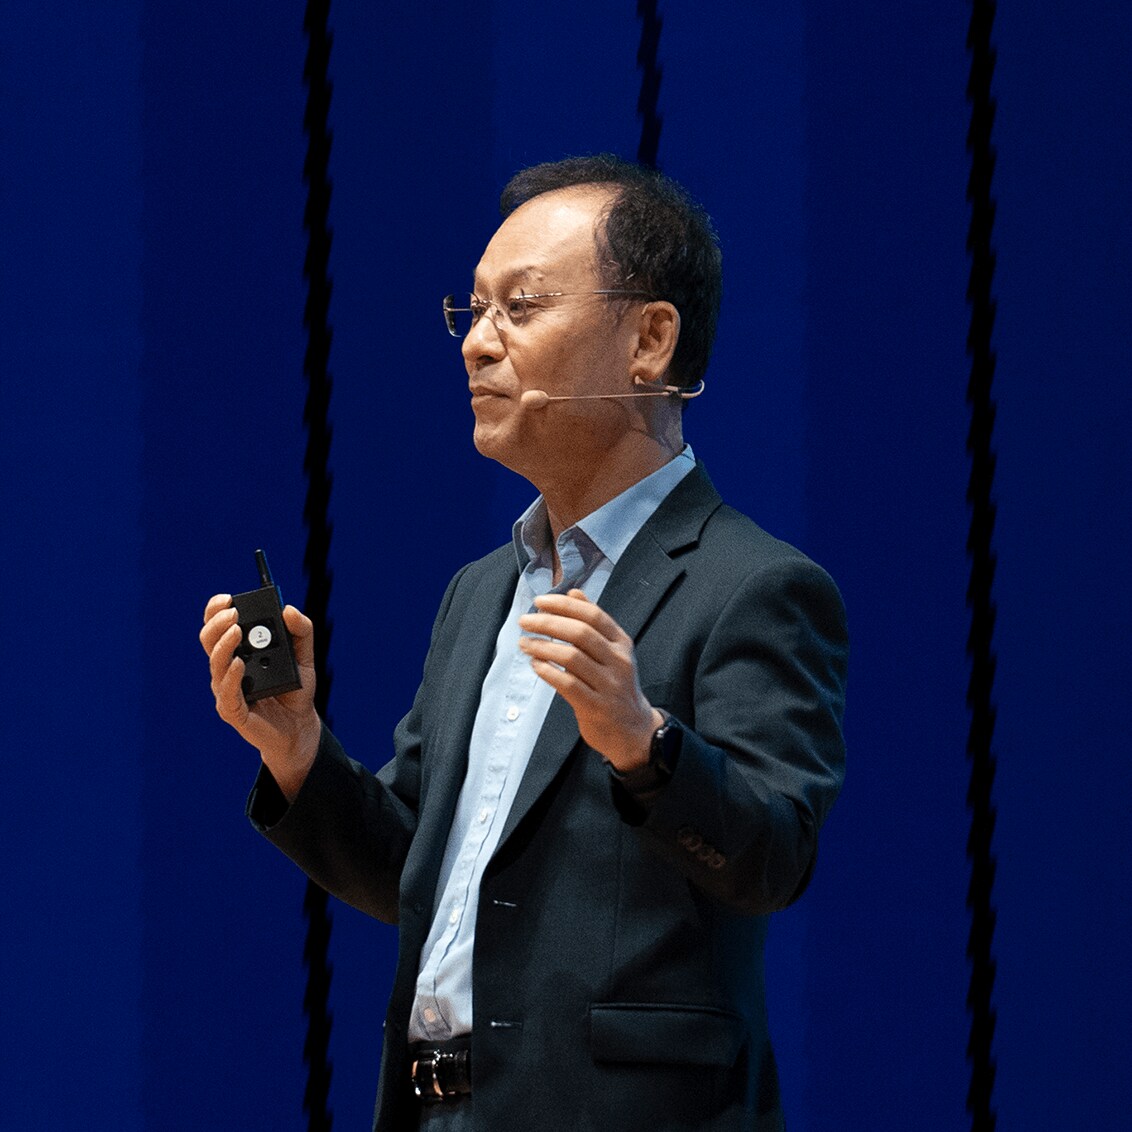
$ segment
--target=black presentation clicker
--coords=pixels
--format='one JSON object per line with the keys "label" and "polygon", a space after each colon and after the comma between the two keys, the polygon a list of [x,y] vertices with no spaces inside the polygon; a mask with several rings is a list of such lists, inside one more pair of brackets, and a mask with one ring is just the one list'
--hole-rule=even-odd
{"label": "black presentation clicker", "polygon": [[262,588],[235,595],[232,600],[244,636],[234,653],[245,661],[246,671],[242,683],[244,698],[250,704],[262,699],[298,690],[302,685],[293,653],[290,636],[283,623],[281,593],[272,578],[264,551],[256,549],[255,556]]}

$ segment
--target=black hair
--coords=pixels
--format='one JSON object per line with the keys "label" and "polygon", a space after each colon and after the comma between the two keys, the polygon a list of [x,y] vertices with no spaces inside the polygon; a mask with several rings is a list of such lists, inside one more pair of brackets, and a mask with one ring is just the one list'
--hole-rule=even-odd
{"label": "black hair", "polygon": [[499,205],[504,218],[535,196],[567,188],[596,185],[614,188],[612,200],[601,217],[595,234],[600,274],[604,287],[645,291],[652,298],[671,302],[681,314],[681,328],[671,366],[672,383],[691,387],[703,377],[710,357],[722,294],[722,260],[717,233],[707,212],[675,181],[656,170],[633,163],[612,154],[575,157],[533,166],[516,173],[504,188]]}

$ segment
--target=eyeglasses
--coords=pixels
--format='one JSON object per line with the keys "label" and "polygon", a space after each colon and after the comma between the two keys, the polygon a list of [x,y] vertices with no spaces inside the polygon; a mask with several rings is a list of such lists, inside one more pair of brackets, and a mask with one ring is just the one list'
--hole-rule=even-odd
{"label": "eyeglasses", "polygon": [[468,294],[468,306],[457,306],[457,295],[447,295],[442,302],[446,326],[451,336],[459,338],[465,337],[484,315],[489,315],[497,331],[506,332],[524,326],[533,314],[540,309],[539,303],[543,300],[566,297],[601,296],[619,296],[624,298],[651,299],[647,292],[623,290],[597,290],[577,293],[559,292],[536,294],[519,293],[500,302],[484,300],[474,294]]}

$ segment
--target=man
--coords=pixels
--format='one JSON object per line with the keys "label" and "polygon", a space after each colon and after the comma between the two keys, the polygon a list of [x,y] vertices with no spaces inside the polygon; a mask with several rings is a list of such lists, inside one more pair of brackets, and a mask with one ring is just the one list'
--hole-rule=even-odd
{"label": "man", "polygon": [[418,696],[396,731],[394,759],[376,775],[347,758],[313,711],[312,624],[287,607],[304,688],[248,708],[240,692],[239,628],[227,594],[210,599],[202,633],[219,714],[260,750],[263,765],[248,804],[253,823],[331,893],[400,928],[400,958],[388,1012],[375,1128],[664,1130],[780,1129],[782,1120],[765,1016],[762,957],[767,915],[800,895],[813,868],[818,830],[840,787],[844,753],[840,726],[847,647],[842,603],[832,580],[810,561],[723,504],[682,438],[683,400],[702,386],[721,292],[720,255],[708,217],[670,180],[612,157],[571,159],[521,172],[503,192],[504,220],[476,268],[471,297],[444,301],[450,329],[463,337],[478,451],[525,476],[541,494],[516,525],[512,543],[459,571],[441,602]]}

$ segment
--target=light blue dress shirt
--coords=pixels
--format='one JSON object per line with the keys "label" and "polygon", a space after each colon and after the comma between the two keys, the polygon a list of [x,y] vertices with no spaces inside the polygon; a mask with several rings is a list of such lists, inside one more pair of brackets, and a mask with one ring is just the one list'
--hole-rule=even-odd
{"label": "light blue dress shirt", "polygon": [[689,445],[673,460],[558,535],[557,549],[562,568],[562,583],[553,587],[550,531],[544,502],[540,496],[514,524],[513,538],[521,572],[511,607],[498,634],[492,662],[483,686],[470,743],[468,772],[460,794],[439,877],[431,931],[423,948],[409,1033],[410,1041],[442,1041],[472,1031],[472,957],[479,890],[483,872],[494,851],[555,691],[533,673],[529,658],[519,650],[519,617],[530,609],[536,596],[578,588],[596,603],[616,563],[642,526],[696,463]]}

